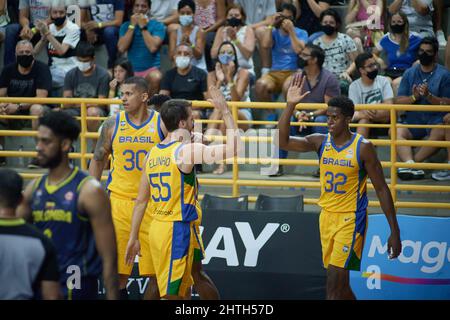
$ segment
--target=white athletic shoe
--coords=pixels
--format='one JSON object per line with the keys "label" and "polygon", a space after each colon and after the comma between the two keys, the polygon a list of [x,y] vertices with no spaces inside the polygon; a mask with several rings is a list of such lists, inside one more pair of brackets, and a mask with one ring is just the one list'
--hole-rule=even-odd
{"label": "white athletic shoe", "polygon": [[438,171],[433,173],[432,176],[433,179],[439,181],[445,181],[450,180],[450,170],[444,170],[442,171]]}

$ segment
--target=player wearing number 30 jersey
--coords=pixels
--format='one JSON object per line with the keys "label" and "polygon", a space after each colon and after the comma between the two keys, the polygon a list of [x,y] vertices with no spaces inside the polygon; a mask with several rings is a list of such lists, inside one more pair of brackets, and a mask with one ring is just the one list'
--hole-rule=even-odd
{"label": "player wearing number 30 jersey", "polygon": [[[147,103],[148,99],[148,85],[144,78],[134,77],[125,80],[121,88],[123,105],[125,110],[107,120],[103,125],[100,137],[97,144],[93,160],[90,166],[90,173],[99,180],[108,157],[111,153],[111,165],[107,185],[110,197],[117,242],[118,258],[118,271],[120,275],[121,298],[126,298],[126,287],[128,278],[132,270],[132,265],[126,265],[124,256],[131,228],[131,221],[134,202],[137,197],[139,184],[144,166],[147,153],[157,144],[164,139],[165,130],[158,112],[148,109]],[[141,256],[139,260],[139,274],[145,276],[154,276],[154,270],[151,262],[148,243],[148,231],[151,220],[150,215],[146,213],[140,235],[142,245]]]}
{"label": "player wearing number 30 jersey", "polygon": [[354,113],[354,106],[352,101],[345,97],[336,97],[329,100],[327,114],[328,135],[316,134],[300,137],[289,137],[289,122],[296,105],[309,93],[304,90],[305,77],[297,73],[292,80],[287,96],[287,107],[280,118],[278,125],[279,133],[279,146],[284,150],[301,152],[316,151],[319,155],[319,160],[321,192],[319,203],[322,209],[319,220],[320,235],[321,239],[323,263],[327,271],[327,299],[355,299],[349,283],[349,270],[360,270],[365,234],[367,227],[367,210],[368,202],[366,190],[367,176],[371,179],[383,210],[387,218],[391,231],[388,241],[389,258],[396,258],[401,252],[400,232],[397,221],[393,200],[383,174],[382,168],[372,144],[360,135],[351,132],[349,126]]}

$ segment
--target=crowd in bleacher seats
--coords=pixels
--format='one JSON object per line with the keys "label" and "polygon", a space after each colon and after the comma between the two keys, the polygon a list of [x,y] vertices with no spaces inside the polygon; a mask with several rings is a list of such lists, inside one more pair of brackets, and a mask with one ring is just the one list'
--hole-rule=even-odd
{"label": "crowd in bleacher seats", "polygon": [[[445,38],[445,18],[450,10],[450,1],[425,0],[126,0],[0,0],[0,39],[4,44],[4,64],[0,78],[0,96],[45,97],[106,97],[120,99],[120,84],[133,74],[145,78],[150,84],[150,96],[195,100],[208,100],[208,86],[217,86],[229,101],[282,101],[293,74],[302,73],[307,79],[304,91],[310,91],[304,102],[323,103],[340,94],[348,95],[355,104],[450,104],[450,45]],[[409,124],[440,124],[450,122],[449,114],[428,112],[406,112],[397,114],[399,121]],[[397,134],[399,139],[415,139],[450,140],[450,129],[421,130],[401,128]],[[390,112],[379,110],[356,111],[353,122],[361,124],[390,123]],[[0,113],[41,115],[45,110],[56,106],[0,104]],[[399,160],[407,162],[425,161],[437,148],[421,148],[415,153],[407,146],[398,147]],[[325,123],[327,119],[323,109],[313,110],[300,110],[294,114],[293,121]],[[250,109],[239,109],[239,120],[276,120],[276,111],[261,116]],[[88,116],[113,115],[122,108],[118,102],[107,109],[90,105],[88,109]],[[291,127],[291,134],[327,133],[326,127],[297,127]],[[195,119],[220,119],[221,115],[204,108],[194,111]],[[94,61],[97,45],[106,46],[106,69]],[[419,170],[400,168],[399,175],[402,179],[421,178],[424,174]],[[67,7],[79,5],[80,16],[68,15]],[[436,180],[450,179],[449,171],[432,174]],[[364,137],[371,137],[376,133],[368,128],[357,128]],[[92,120],[87,123],[89,131],[96,131],[101,123]],[[64,110],[79,115],[79,109],[64,105]],[[11,127],[13,121],[0,120],[3,129]],[[48,63],[37,60],[45,52],[48,57]],[[223,129],[219,124],[209,124],[207,129]],[[214,172],[220,174],[226,169],[219,166]],[[280,151],[281,159],[288,153]],[[245,131],[250,125],[240,125]],[[0,150],[5,143],[0,140]]]}

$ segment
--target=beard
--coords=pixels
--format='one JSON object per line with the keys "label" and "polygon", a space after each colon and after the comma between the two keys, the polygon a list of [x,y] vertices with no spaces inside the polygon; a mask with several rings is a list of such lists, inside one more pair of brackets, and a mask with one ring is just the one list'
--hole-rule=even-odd
{"label": "beard", "polygon": [[63,157],[62,150],[60,149],[55,155],[51,157],[47,157],[43,156],[44,157],[40,159],[38,158],[39,165],[44,168],[52,169],[57,167],[61,162]]}

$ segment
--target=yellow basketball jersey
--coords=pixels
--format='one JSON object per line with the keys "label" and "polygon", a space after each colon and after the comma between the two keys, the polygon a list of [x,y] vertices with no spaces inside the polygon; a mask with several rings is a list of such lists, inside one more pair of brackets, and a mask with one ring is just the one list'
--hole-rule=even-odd
{"label": "yellow basketball jersey", "polygon": [[354,134],[349,142],[341,148],[336,147],[329,133],[321,145],[319,154],[321,195],[318,204],[325,210],[333,212],[355,212],[366,210],[368,203],[366,191],[367,174],[360,159],[360,147],[364,137],[359,134]]}
{"label": "yellow basketball jersey", "polygon": [[150,187],[150,204],[151,208],[149,211],[154,219],[161,221],[183,221],[185,222],[197,220],[201,213],[201,209],[198,200],[198,184],[194,170],[189,174],[185,174],[180,171],[176,162],[176,154],[181,146],[180,142],[174,141],[166,145],[158,144],[150,151],[146,165],[146,172]]}
{"label": "yellow basketball jersey", "polygon": [[145,158],[150,149],[165,138],[160,126],[161,120],[159,113],[151,109],[148,120],[138,126],[132,123],[125,111],[122,111],[116,115],[115,130],[112,137],[112,154],[110,171],[107,183],[107,189],[120,196],[131,198],[137,198],[138,190],[143,169],[145,164]]}

